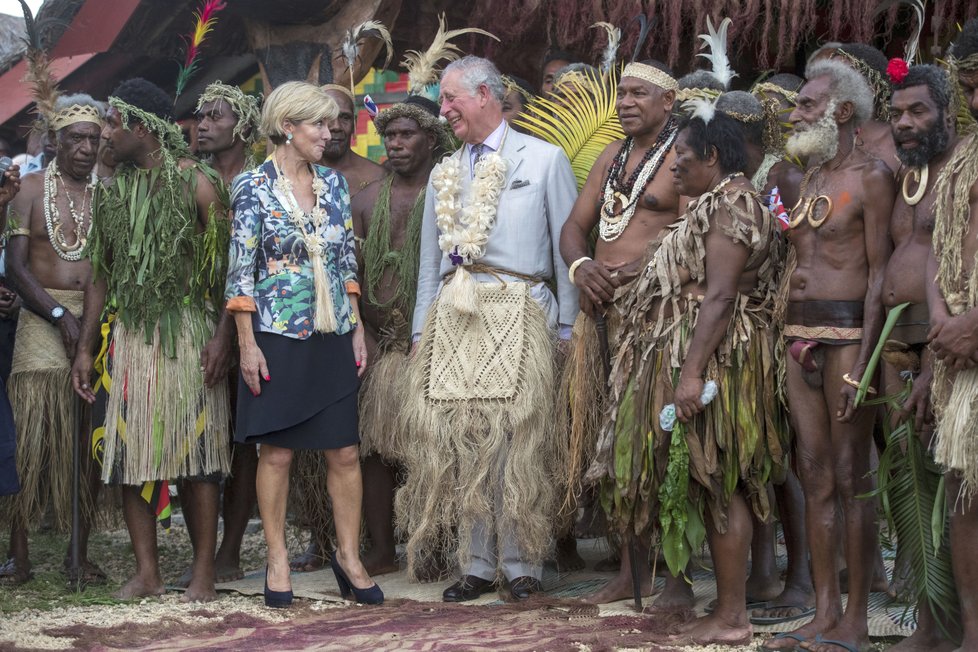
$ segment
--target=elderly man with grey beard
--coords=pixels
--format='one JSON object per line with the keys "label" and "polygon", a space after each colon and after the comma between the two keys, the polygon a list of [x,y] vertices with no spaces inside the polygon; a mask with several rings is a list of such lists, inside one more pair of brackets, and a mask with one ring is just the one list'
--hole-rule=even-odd
{"label": "elderly man with grey beard", "polygon": [[[895,191],[893,177],[886,165],[856,145],[856,128],[873,114],[873,94],[863,78],[844,63],[829,60],[811,63],[790,119],[795,131],[787,144],[787,152],[806,161],[806,170],[799,187],[799,201],[791,211],[788,237],[792,245],[784,282],[788,284],[783,330],[790,352],[787,364],[787,396],[797,435],[797,465],[805,494],[807,531],[811,552],[817,612],[811,623],[763,643],[765,649],[790,649],[799,644],[814,652],[838,652],[839,648],[861,649],[869,645],[867,619],[876,535],[876,501],[858,498],[872,489],[869,468],[875,410],[855,405],[856,391],[880,333],[883,316],[881,297],[883,272],[891,247],[888,229]],[[849,572],[849,599],[843,613],[836,562],[843,541]],[[843,519],[836,519],[837,505],[842,507]]]}
{"label": "elderly man with grey beard", "polygon": [[[404,429],[416,445],[405,461],[407,481],[396,497],[397,518],[407,535],[408,571],[414,574],[439,550],[456,550],[463,577],[444,592],[444,601],[468,601],[492,590],[498,577],[507,579],[512,597],[521,600],[540,590],[541,564],[551,545],[561,447],[555,416],[555,338],[568,339],[578,311],[578,295],[558,250],[560,232],[576,200],[576,182],[566,155],[557,147],[510,129],[503,119],[501,105],[506,90],[496,67],[489,60],[468,56],[447,66],[441,78],[441,113],[464,145],[432,169],[425,196],[413,334],[416,344],[407,382]],[[556,279],[556,297],[546,283]]]}

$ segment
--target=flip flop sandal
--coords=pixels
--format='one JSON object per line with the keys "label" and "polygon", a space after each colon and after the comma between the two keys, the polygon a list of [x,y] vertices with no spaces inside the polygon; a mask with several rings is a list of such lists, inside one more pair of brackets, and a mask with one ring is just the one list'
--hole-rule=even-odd
{"label": "flip flop sandal", "polygon": [[849,652],[867,652],[865,651],[871,648],[863,648],[861,649],[853,645],[843,641],[822,638],[821,634],[815,636],[815,639],[811,642],[817,644],[824,644],[837,646],[842,648]]}
{"label": "flip flop sandal", "polygon": [[[772,640],[787,639],[792,639],[800,643],[804,642],[808,639],[803,636],[789,632],[781,633],[774,636]],[[783,652],[801,649],[796,646],[792,648],[768,647],[762,644],[758,649],[768,652]]]}
{"label": "flip flop sandal", "polygon": [[815,614],[815,607],[805,607],[793,604],[775,604],[768,602],[755,607],[755,609],[774,610],[792,608],[802,610],[798,614],[790,616],[771,617],[759,616],[751,616],[750,619],[751,624],[764,626],[767,625],[774,625],[801,619]]}
{"label": "flip flop sandal", "polygon": [[[751,601],[749,598],[745,605],[745,609],[749,612],[754,609],[763,608],[767,603],[767,601]],[[715,611],[717,604],[717,600],[713,599],[704,609],[704,614],[711,614]]]}

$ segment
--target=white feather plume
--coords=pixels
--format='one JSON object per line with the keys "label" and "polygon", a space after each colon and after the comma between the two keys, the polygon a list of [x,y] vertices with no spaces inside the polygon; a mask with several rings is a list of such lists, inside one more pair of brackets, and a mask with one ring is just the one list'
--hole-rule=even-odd
{"label": "white feather plume", "polygon": [[922,33],[925,17],[925,0],[906,0],[906,4],[910,6],[914,13],[916,18],[916,26],[912,35],[906,44],[904,59],[908,65],[913,65],[917,56],[920,38]]}
{"label": "white feather plume", "polygon": [[704,97],[695,97],[684,102],[682,106],[684,111],[692,118],[700,118],[705,124],[709,124],[715,116],[717,110],[716,107],[717,100],[719,96],[710,100]]}
{"label": "white feather plume", "polygon": [[607,32],[608,38],[608,42],[602,54],[600,69],[606,73],[614,68],[617,58],[617,53],[621,42],[622,34],[620,29],[612,24],[604,21],[600,21],[590,26],[592,28],[602,28]]}
{"label": "white feather plume", "polygon": [[347,63],[347,69],[352,76],[354,68],[360,58],[360,42],[367,38],[378,38],[384,41],[386,52],[386,58],[383,68],[387,67],[393,57],[393,45],[391,35],[388,29],[381,22],[371,20],[362,23],[352,28],[348,29],[341,44],[341,49],[343,56]]}
{"label": "white feather plume", "polygon": [[732,20],[728,17],[722,20],[718,29],[714,29],[711,18],[707,15],[707,22],[708,34],[701,34],[697,37],[703,41],[702,47],[709,47],[710,53],[698,53],[697,56],[704,57],[711,62],[713,76],[728,90],[732,79],[738,74],[732,69],[727,52],[727,32]]}

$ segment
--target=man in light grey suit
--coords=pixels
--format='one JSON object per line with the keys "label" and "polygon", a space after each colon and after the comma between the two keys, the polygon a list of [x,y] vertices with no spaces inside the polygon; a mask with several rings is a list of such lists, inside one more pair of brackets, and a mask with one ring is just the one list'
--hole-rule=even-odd
{"label": "man in light grey suit", "polygon": [[[455,548],[463,577],[444,592],[445,601],[468,601],[493,589],[497,579],[507,579],[511,596],[520,600],[539,590],[542,562],[551,544],[559,462],[563,453],[555,423],[554,337],[567,341],[579,308],[577,289],[569,282],[567,268],[558,251],[560,233],[578,193],[569,161],[560,148],[510,129],[500,113],[504,89],[498,70],[489,60],[468,56],[447,66],[441,81],[441,113],[465,145],[431,171],[422,226],[418,289],[413,324],[416,348],[404,422],[417,441],[415,455],[407,461],[407,482],[397,496],[398,525],[408,534],[408,567],[412,574],[436,552]],[[556,279],[556,297],[545,283]]]}

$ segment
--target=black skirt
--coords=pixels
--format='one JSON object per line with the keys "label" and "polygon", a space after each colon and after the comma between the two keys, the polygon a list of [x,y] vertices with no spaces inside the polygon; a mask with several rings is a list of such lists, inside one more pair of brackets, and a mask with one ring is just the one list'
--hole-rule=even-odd
{"label": "black skirt", "polygon": [[352,345],[352,333],[342,335],[315,333],[305,341],[271,333],[255,332],[255,339],[266,360],[271,381],[260,379],[261,394],[255,397],[239,373],[237,399],[235,441],[239,443],[263,443],[295,450],[310,449],[317,450],[341,448],[359,443],[358,428],[358,396],[359,382]]}

